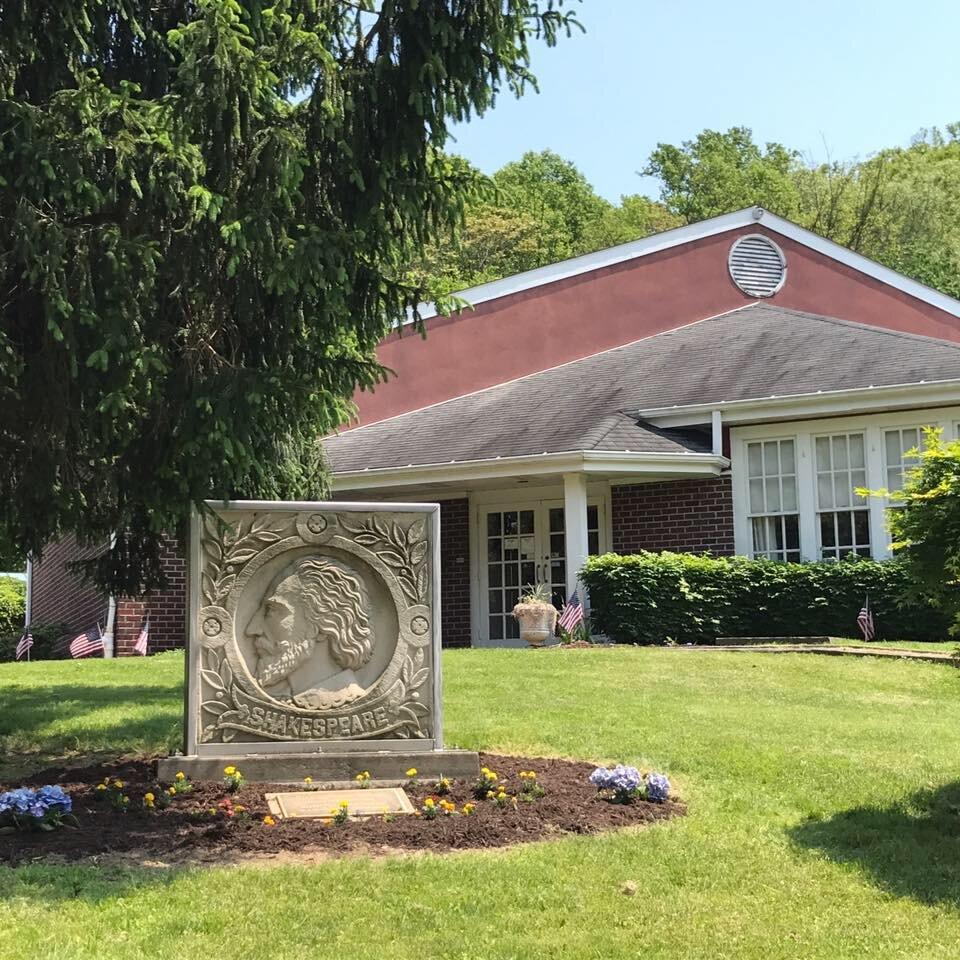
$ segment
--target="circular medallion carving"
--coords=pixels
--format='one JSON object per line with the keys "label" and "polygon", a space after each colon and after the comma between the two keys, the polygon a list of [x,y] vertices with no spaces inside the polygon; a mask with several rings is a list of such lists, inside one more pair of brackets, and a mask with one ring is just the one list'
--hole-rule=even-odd
{"label": "circular medallion carving", "polygon": [[423,636],[429,631],[429,622],[426,617],[419,615],[412,618],[410,624],[411,632],[418,636]]}
{"label": "circular medallion carving", "polygon": [[313,534],[318,535],[324,532],[327,526],[327,520],[322,514],[314,513],[307,518],[306,525],[307,529]]}
{"label": "circular medallion carving", "polygon": [[208,616],[203,620],[201,628],[205,636],[210,637],[215,637],[222,632],[223,626],[219,619],[213,616]]}

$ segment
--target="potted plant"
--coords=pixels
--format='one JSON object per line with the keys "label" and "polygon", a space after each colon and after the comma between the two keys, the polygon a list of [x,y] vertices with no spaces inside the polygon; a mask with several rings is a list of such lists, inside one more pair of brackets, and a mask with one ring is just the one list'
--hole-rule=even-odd
{"label": "potted plant", "polygon": [[548,586],[542,583],[528,589],[522,596],[512,612],[519,624],[520,637],[531,646],[538,647],[554,636],[558,613],[551,600]]}

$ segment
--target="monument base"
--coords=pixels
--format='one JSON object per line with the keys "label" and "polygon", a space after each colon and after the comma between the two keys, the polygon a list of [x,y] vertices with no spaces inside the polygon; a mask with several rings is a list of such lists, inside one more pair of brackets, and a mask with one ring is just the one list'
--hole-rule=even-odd
{"label": "monument base", "polygon": [[328,753],[296,754],[292,753],[244,754],[238,752],[236,756],[173,756],[158,759],[158,778],[162,781],[173,781],[177,772],[182,772],[192,780],[209,781],[222,779],[224,767],[235,765],[249,782],[301,784],[308,775],[315,783],[352,784],[356,774],[366,771],[370,773],[371,781],[384,784],[399,784],[407,781],[406,770],[416,768],[418,781],[438,780],[441,775],[452,779],[476,779],[479,775],[479,761],[477,752],[458,749],[441,749],[436,751]]}

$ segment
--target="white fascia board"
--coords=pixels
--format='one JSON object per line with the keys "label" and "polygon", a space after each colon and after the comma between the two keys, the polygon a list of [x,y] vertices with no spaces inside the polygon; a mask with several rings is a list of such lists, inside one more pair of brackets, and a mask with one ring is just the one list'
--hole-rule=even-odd
{"label": "white fascia board", "polygon": [[858,271],[917,299],[928,303],[956,317],[960,317],[960,301],[832,241],[818,235],[768,211],[764,211],[759,224],[764,227]]}
{"label": "white fascia board", "polygon": [[718,475],[730,465],[726,457],[702,453],[682,454],[588,451],[520,457],[507,457],[482,460],[394,467],[332,474],[332,490],[376,489],[437,483],[462,483],[472,481],[576,472],[592,474],[617,475],[669,474],[706,476]]}
{"label": "white fascia board", "polygon": [[[684,244],[747,226],[761,227],[791,240],[956,317],[960,317],[960,301],[899,273],[883,265],[759,207],[750,207],[738,211],[679,227],[623,244],[528,271],[457,292],[455,296],[474,306],[551,283],[612,266]],[[429,320],[437,315],[434,305],[427,303],[419,305],[418,311],[422,320]],[[404,325],[414,321],[411,313]]]}
{"label": "white fascia board", "polygon": [[643,409],[637,412],[638,417],[662,428],[698,425],[709,422],[714,411],[720,411],[724,425],[740,423],[842,415],[900,408],[946,406],[960,402],[960,379],[946,380],[794,395],[731,401],[715,401],[703,404]]}
{"label": "white fascia board", "polygon": [[[475,306],[493,300],[600,269],[612,266],[689,242],[705,238],[758,222],[753,212],[759,208],[746,209],[679,227],[626,243],[548,265],[460,291],[453,295]],[[421,319],[426,320],[438,315],[433,303],[423,303],[418,308]],[[412,322],[412,315],[406,322]]]}

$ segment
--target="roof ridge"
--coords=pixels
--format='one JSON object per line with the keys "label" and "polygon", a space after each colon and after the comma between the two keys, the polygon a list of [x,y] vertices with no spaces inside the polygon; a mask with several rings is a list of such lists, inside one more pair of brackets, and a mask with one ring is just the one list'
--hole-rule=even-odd
{"label": "roof ridge", "polygon": [[[639,423],[637,418],[621,410],[616,410],[604,416],[582,434],[579,439],[580,443],[594,450],[623,420],[635,425]],[[599,433],[594,440],[593,435]]]}

